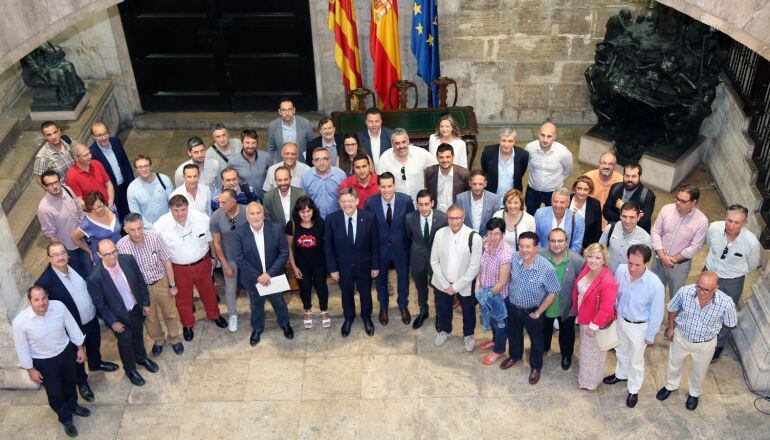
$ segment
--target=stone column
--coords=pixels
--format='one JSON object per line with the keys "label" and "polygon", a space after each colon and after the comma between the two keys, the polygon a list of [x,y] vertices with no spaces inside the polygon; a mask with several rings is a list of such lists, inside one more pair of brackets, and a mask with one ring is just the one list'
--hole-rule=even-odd
{"label": "stone column", "polygon": [[770,261],[766,260],[761,273],[756,283],[752,286],[753,294],[738,313],[738,327],[731,332],[740,356],[743,366],[746,371],[749,385],[754,391],[761,392],[770,391]]}

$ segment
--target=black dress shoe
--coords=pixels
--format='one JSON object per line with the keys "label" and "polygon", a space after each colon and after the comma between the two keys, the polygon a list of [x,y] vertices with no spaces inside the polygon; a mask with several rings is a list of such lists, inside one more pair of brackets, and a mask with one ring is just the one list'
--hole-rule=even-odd
{"label": "black dress shoe", "polygon": [[261,336],[261,332],[253,331],[252,332],[249,340],[251,347],[255,346],[260,342]]}
{"label": "black dress shoe", "polygon": [[685,405],[688,410],[692,411],[696,409],[698,405],[699,398],[697,397],[692,396],[688,394],[687,400],[686,401],[686,405]]}
{"label": "black dress shoe", "polygon": [[345,337],[349,336],[351,329],[353,321],[351,320],[345,320],[342,325],[341,330],[341,334],[344,338]]}
{"label": "black dress shoe", "polygon": [[145,369],[151,373],[157,373],[159,370],[159,366],[153,361],[149,359],[145,359],[145,360],[141,362],[137,361],[136,363],[145,367]]}
{"label": "black dress shoe", "polygon": [[90,371],[97,371],[110,372],[117,371],[119,367],[118,366],[117,364],[110,362],[102,362],[102,363],[98,365],[94,368],[89,368]]}
{"label": "black dress shoe", "polygon": [[389,321],[388,312],[387,308],[381,306],[378,318],[380,323],[384,326],[388,324]]}
{"label": "black dress shoe", "polygon": [[572,362],[572,357],[570,356],[564,356],[566,357],[562,357],[561,364],[561,369],[565,371],[569,370],[570,367]]}
{"label": "black dress shoe", "polygon": [[151,350],[151,353],[153,357],[157,357],[158,356],[162,353],[163,347],[164,346],[160,345],[154,344]]}
{"label": "black dress shoe", "polygon": [[78,436],[78,431],[74,424],[70,421],[71,422],[65,422],[63,425],[65,434],[68,436],[73,438]]}
{"label": "black dress shoe", "polygon": [[132,372],[127,372],[125,373],[128,378],[133,385],[141,387],[145,384],[145,382],[141,375],[136,371],[130,371]]}
{"label": "black dress shoe", "polygon": [[608,385],[612,385],[622,381],[627,381],[627,379],[623,379],[617,378],[614,374],[604,378],[602,382]]}
{"label": "black dress shoe", "polygon": [[411,323],[411,315],[408,309],[409,308],[404,308],[400,310],[401,314],[401,319],[404,324],[407,325]]}
{"label": "black dress shoe", "polygon": [[185,341],[192,341],[194,337],[194,332],[192,327],[183,327],[183,337]]}
{"label": "black dress shoe", "polygon": [[78,416],[81,417],[88,417],[91,415],[91,411],[87,408],[76,404],[74,411],[73,409],[73,414]]}
{"label": "black dress shoe", "polygon": [[656,399],[660,401],[663,401],[667,399],[671,393],[671,391],[664,387],[658,391],[656,395]]}
{"label": "black dress shoe", "polygon": [[95,397],[93,392],[89,385],[86,383],[82,385],[78,385],[78,391],[81,397],[85,400],[89,402],[93,401]]}
{"label": "black dress shoe", "polygon": [[179,342],[172,345],[172,349],[176,355],[180,355],[183,354],[184,350],[184,345],[180,342]]}
{"label": "black dress shoe", "polygon": [[227,320],[226,320],[220,315],[217,319],[213,320],[213,321],[217,327],[222,328],[227,328],[228,326]]}
{"label": "black dress shoe", "polygon": [[716,347],[712,358],[711,363],[716,363],[721,355],[722,351],[723,351],[723,347]]}
{"label": "black dress shoe", "polygon": [[363,322],[365,331],[368,336],[373,336],[375,329],[374,325],[371,319],[370,318],[368,319],[364,319]]}
{"label": "black dress shoe", "polygon": [[631,394],[629,393],[627,397],[626,402],[627,407],[631,408],[635,407],[638,401],[638,394]]}
{"label": "black dress shoe", "polygon": [[422,325],[426,318],[427,320],[428,315],[426,312],[425,314],[421,314],[416,317],[413,323],[413,329],[419,329]]}
{"label": "black dress shoe", "polygon": [[281,327],[283,331],[283,333],[286,339],[290,339],[290,340],[294,338],[294,332],[292,328],[289,323],[288,323]]}

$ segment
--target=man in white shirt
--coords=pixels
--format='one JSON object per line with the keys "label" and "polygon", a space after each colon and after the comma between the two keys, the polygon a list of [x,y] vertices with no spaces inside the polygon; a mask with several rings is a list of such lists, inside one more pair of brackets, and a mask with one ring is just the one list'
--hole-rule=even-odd
{"label": "man in white shirt", "polygon": [[194,164],[198,166],[200,173],[200,183],[208,187],[210,191],[214,191],[218,183],[221,170],[223,169],[222,162],[214,159],[210,159],[206,157],[206,147],[203,141],[200,137],[195,136],[189,139],[187,143],[187,151],[191,159],[181,164],[175,171],[175,186],[181,186],[184,182],[183,168],[189,164]]}
{"label": "man in white shirt", "polygon": [[302,188],[293,186],[291,182],[293,181],[291,173],[287,167],[278,167],[274,173],[274,180],[278,186],[265,193],[264,202],[264,210],[265,218],[284,226],[291,220],[291,214],[298,198],[307,194]]}
{"label": "man in white shirt", "polygon": [[407,132],[402,128],[397,128],[392,131],[391,140],[392,148],[381,155],[376,173],[381,174],[387,171],[393,174],[396,179],[396,191],[408,195],[414,203],[417,192],[424,187],[424,171],[427,167],[438,164],[437,159],[425,149],[410,144]]}
{"label": "man in white shirt", "polygon": [[385,152],[391,148],[391,138],[392,134],[390,130],[383,126],[381,111],[378,108],[374,107],[366,110],[365,115],[365,123],[367,128],[357,133],[359,141],[373,161],[374,168],[378,170],[380,158]]}
{"label": "man in white shirt", "polygon": [[546,122],[539,128],[538,139],[527,144],[525,148],[529,155],[529,178],[525,198],[527,212],[532,216],[542,204],[550,207],[551,201],[551,193],[557,188],[561,187],[573,168],[573,160],[571,152],[563,144],[556,142],[557,136],[556,126],[550,122]]}
{"label": "man in white shirt", "polygon": [[[306,164],[298,160],[298,156],[299,152],[296,143],[288,142],[281,148],[281,161],[272,165],[268,168],[263,186],[263,190],[265,193],[276,187],[274,175],[277,168],[282,166],[288,168],[291,173],[291,185],[295,187],[300,187],[302,176],[310,167]],[[335,163],[332,158],[330,163]]]}
{"label": "man in white shirt", "polygon": [[211,191],[208,186],[200,184],[200,175],[198,166],[195,164],[188,164],[183,167],[184,182],[171,193],[171,197],[178,195],[184,196],[188,202],[190,207],[204,214],[211,215]]}

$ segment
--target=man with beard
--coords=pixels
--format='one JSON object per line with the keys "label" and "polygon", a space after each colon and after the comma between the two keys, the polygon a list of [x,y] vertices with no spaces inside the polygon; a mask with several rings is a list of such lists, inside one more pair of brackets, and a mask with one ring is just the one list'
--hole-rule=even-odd
{"label": "man with beard", "polygon": [[454,164],[454,151],[452,145],[443,143],[438,146],[436,155],[439,164],[427,167],[424,171],[425,188],[429,190],[432,195],[436,196],[436,209],[445,213],[450,205],[451,206],[458,195],[470,189],[470,174],[468,169]]}
{"label": "man with beard", "polygon": [[278,223],[281,227],[285,227],[291,217],[295,204],[298,198],[306,194],[303,189],[292,185],[292,176],[290,170],[286,167],[278,167],[274,172],[274,180],[277,185],[275,188],[265,193],[264,206],[265,219]]}
{"label": "man with beard", "polygon": [[642,167],[638,164],[629,164],[624,167],[623,182],[614,183],[610,188],[607,199],[603,208],[603,217],[609,223],[620,221],[620,211],[623,204],[629,201],[634,201],[640,209],[640,218],[637,225],[649,233],[651,228],[652,220],[652,215],[655,203],[655,194],[641,183]]}
{"label": "man with beard", "polygon": [[[598,200],[603,208],[609,194],[609,191],[612,185],[623,181],[623,176],[614,170],[617,164],[616,156],[610,152],[603,152],[600,156],[598,168],[585,173],[585,176],[589,177],[593,183],[593,190],[589,195]],[[606,226],[607,221],[603,220],[602,227]]]}
{"label": "man with beard", "polygon": [[240,183],[248,185],[257,196],[262,197],[263,193],[263,188],[268,171],[268,169],[273,162],[270,154],[264,151],[257,150],[258,136],[254,130],[244,130],[241,135],[241,139],[243,147],[240,153],[233,156],[228,165],[237,171]]}
{"label": "man with beard", "polygon": [[[301,185],[302,175],[311,167],[304,163],[298,160],[298,148],[296,144],[288,141],[281,149],[281,155],[282,161],[275,163],[268,168],[264,183],[262,187],[264,192],[268,192],[276,187],[276,183],[274,178],[276,169],[280,167],[285,167],[291,172],[291,185],[297,187]],[[331,159],[333,164],[337,154]],[[312,157],[309,162],[312,164]],[[312,150],[308,155],[312,155]]]}

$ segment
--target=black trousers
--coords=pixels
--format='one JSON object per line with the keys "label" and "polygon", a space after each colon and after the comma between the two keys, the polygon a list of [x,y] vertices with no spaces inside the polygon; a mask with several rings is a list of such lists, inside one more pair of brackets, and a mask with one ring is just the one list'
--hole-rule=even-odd
{"label": "black trousers", "polygon": [[309,311],[312,307],[312,302],[311,297],[312,289],[314,286],[318,297],[320,311],[328,311],[328,299],[327,272],[326,268],[322,265],[317,265],[312,267],[304,267],[299,269],[302,271],[303,278],[297,280],[300,288],[300,296],[302,300],[304,309]]}
{"label": "black trousers", "polygon": [[[100,329],[98,318],[94,317],[90,322],[83,325],[81,329],[85,336],[84,346],[87,357],[87,362],[89,369],[96,369],[102,362],[100,351],[101,340]],[[86,370],[85,363],[76,365],[77,375],[77,384],[82,385],[87,384],[88,377]]]}
{"label": "black trousers", "polygon": [[[430,275],[431,275],[429,271],[425,270],[426,271],[413,271],[412,275],[417,292],[419,309],[420,309],[420,314],[427,316],[429,311],[428,298],[429,287],[428,283]],[[435,305],[436,295],[434,291],[434,303]]]}
{"label": "black trousers", "polygon": [[124,216],[129,213],[129,210],[127,198],[127,191],[128,187],[131,182],[129,179],[124,179],[122,184],[118,185],[114,188],[115,192],[115,204],[117,211],[119,219],[122,223]]}
{"label": "black trousers", "polygon": [[523,359],[524,347],[524,339],[523,330],[526,329],[530,339],[531,348],[530,346],[529,362],[532,369],[538,369],[542,368],[543,362],[544,344],[543,339],[544,315],[537,319],[532,319],[528,314],[536,309],[522,309],[506,302],[508,317],[507,325],[509,345],[509,355],[512,359],[517,361]]}
{"label": "black trousers", "polygon": [[533,216],[543,203],[546,206],[551,206],[551,202],[552,192],[544,192],[535,190],[528,186],[526,191],[525,198],[526,211]]}
{"label": "black trousers", "polygon": [[355,301],[354,297],[356,288],[358,290],[361,308],[360,315],[363,319],[371,319],[373,306],[371,293],[372,281],[370,274],[371,270],[360,270],[360,269],[348,274],[344,274],[340,270],[340,285],[344,319],[351,322],[355,317]]}
{"label": "black trousers", "polygon": [[[453,310],[454,295],[450,295],[435,289],[436,313],[439,331],[443,331],[448,334],[452,333]],[[476,326],[475,299],[473,295],[467,297],[457,294],[461,307],[463,319],[463,336],[470,336],[474,334],[474,330]]]}
{"label": "black trousers", "polygon": [[544,353],[548,352],[551,348],[553,332],[553,324],[554,320],[558,320],[559,324],[559,333],[558,337],[561,356],[571,358],[574,353],[575,333],[575,316],[571,316],[566,319],[545,317],[544,322],[543,334],[544,342]]}
{"label": "black trousers", "polygon": [[49,405],[57,415],[59,422],[66,423],[72,421],[72,415],[77,403],[76,382],[76,347],[70,343],[59,355],[46,359],[33,359],[33,366],[43,375],[43,386],[46,391]]}
{"label": "black trousers", "polygon": [[143,336],[143,314],[141,305],[137,304],[133,308],[129,313],[129,323],[124,323],[124,330],[121,334],[113,331],[117,339],[117,344],[120,357],[125,371],[128,372],[136,371],[136,363],[145,361],[147,357]]}

